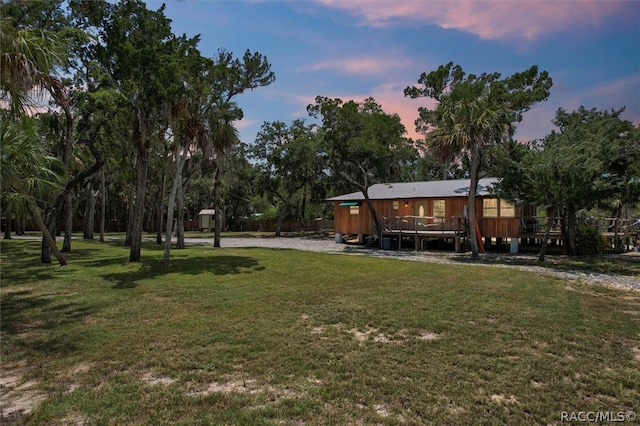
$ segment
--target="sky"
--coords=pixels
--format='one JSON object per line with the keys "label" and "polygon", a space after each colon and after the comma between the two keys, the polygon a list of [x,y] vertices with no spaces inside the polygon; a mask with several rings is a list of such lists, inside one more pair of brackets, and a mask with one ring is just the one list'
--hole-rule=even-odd
{"label": "sky", "polygon": [[[359,101],[372,96],[388,114],[399,114],[407,130],[407,137],[418,139],[414,124],[419,106],[434,107],[436,102],[427,98],[411,99],[404,96],[404,87],[416,85],[419,76],[450,62],[460,65],[466,73],[499,72],[503,78],[537,65],[541,71],[548,71],[554,83],[547,101],[526,112],[516,131],[516,139],[523,141],[545,138],[554,128],[552,121],[559,107],[571,112],[581,106],[603,110],[626,108],[623,117],[640,125],[640,0],[341,0],[164,0],[175,35],[201,36],[199,48],[204,56],[213,57],[221,47],[241,58],[247,49],[266,55],[277,78],[271,85],[243,93],[235,99],[244,111],[244,119],[236,123],[243,142],[252,143],[263,122],[281,121],[287,123],[299,118],[314,122],[305,109],[318,96]],[[147,0],[148,9],[158,9],[163,1]]]}

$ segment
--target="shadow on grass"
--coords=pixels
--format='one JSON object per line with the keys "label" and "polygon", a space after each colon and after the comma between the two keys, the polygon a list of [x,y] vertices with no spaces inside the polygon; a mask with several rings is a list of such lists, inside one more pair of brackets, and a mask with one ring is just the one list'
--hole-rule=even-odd
{"label": "shadow on grass", "polygon": [[[255,258],[244,256],[199,256],[177,259],[173,261],[171,265],[165,265],[160,262],[143,262],[138,269],[134,271],[112,272],[100,275],[104,279],[113,283],[113,289],[126,289],[136,287],[141,280],[153,280],[160,277],[165,277],[169,274],[175,275],[177,281],[181,275],[189,275],[193,276],[208,273],[217,276],[257,272],[265,269]],[[89,267],[117,265],[122,264],[122,259],[103,259],[84,263]]]}
{"label": "shadow on grass", "polygon": [[[67,273],[69,268],[59,266],[53,255],[51,264],[40,263],[40,243],[31,241],[22,241],[17,244],[8,245],[2,244],[2,269],[1,273],[2,281],[2,285],[5,289],[10,286],[21,285],[32,282],[35,283],[59,278]],[[101,255],[101,248],[97,245],[96,248],[86,248],[74,250],[70,253],[63,254],[71,266],[78,264],[83,264],[83,259],[90,258],[94,258]]]}
{"label": "shadow on grass", "polygon": [[1,301],[2,321],[2,331],[3,339],[12,336],[19,341],[19,347],[47,354],[52,353],[70,353],[76,351],[77,347],[72,338],[67,338],[63,336],[55,336],[52,332],[56,328],[80,321],[91,313],[91,308],[75,303],[57,303],[60,299],[60,294],[35,294],[29,290],[4,293]]}

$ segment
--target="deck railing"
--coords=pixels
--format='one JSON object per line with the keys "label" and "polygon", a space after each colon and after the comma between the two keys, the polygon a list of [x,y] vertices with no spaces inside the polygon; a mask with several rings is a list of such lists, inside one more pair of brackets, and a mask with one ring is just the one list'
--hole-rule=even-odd
{"label": "deck railing", "polygon": [[419,216],[407,215],[405,216],[393,216],[388,218],[384,217],[384,228],[385,232],[413,232],[436,233],[454,233],[459,234],[465,232],[464,218],[453,216],[449,218],[437,216]]}
{"label": "deck railing", "polygon": [[[635,218],[627,219],[612,217],[604,218],[583,218],[595,225],[600,232],[605,235],[618,233],[622,235],[637,234],[640,232],[640,218]],[[546,217],[533,217],[521,218],[520,232],[525,234],[532,233],[540,233],[544,232],[546,225]],[[555,217],[551,229],[552,232],[561,232],[561,217]]]}

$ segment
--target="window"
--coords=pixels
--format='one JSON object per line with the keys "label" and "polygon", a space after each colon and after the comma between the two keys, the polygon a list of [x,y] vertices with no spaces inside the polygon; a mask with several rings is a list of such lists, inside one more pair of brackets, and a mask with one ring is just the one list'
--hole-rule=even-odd
{"label": "window", "polygon": [[483,199],[483,217],[486,218],[493,218],[498,217],[498,200],[496,199]]}
{"label": "window", "polygon": [[360,210],[360,206],[356,205],[357,206],[350,206],[349,209],[350,209],[349,211],[350,215],[359,215]]}
{"label": "window", "polygon": [[500,217],[515,217],[515,209],[514,205],[506,201],[501,199],[500,202]]}
{"label": "window", "polygon": [[393,208],[394,212],[395,210],[399,210],[399,201],[393,201]]}
{"label": "window", "polygon": [[445,200],[433,200],[433,216],[440,218],[444,218],[446,215],[445,204]]}
{"label": "window", "polygon": [[487,218],[506,217],[515,217],[515,206],[507,201],[500,199],[483,199],[483,217]]}

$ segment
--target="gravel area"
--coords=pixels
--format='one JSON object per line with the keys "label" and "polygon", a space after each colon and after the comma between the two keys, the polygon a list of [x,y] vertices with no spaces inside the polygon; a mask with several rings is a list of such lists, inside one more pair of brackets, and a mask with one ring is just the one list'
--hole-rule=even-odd
{"label": "gravel area", "polygon": [[[521,254],[516,255],[506,254],[481,254],[478,261],[472,261],[468,253],[464,254],[448,252],[439,252],[383,250],[357,245],[338,244],[331,240],[308,238],[284,238],[269,237],[265,238],[222,238],[221,247],[259,247],[304,250],[309,251],[356,255],[364,255],[387,258],[391,258],[432,263],[461,264],[472,266],[489,266],[515,269],[562,278],[568,280],[577,280],[588,283],[611,286],[619,288],[640,290],[640,277],[621,275],[614,275],[570,270],[562,271],[546,267],[529,265],[536,262],[537,255]],[[192,239],[186,238],[185,243],[189,245],[213,245],[212,239]],[[619,256],[625,256],[635,259],[640,263],[640,253],[627,253]]]}

